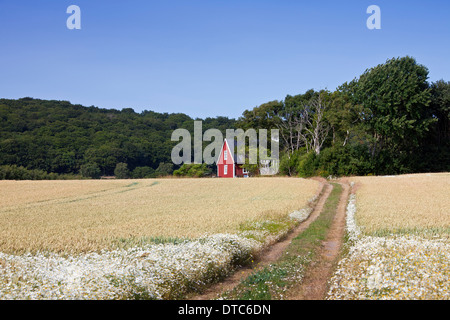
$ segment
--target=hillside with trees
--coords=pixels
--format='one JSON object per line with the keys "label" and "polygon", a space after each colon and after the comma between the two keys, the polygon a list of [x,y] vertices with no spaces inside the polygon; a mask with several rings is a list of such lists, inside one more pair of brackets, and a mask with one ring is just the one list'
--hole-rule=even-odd
{"label": "hillside with trees", "polygon": [[[312,176],[378,175],[423,172],[450,171],[450,83],[443,80],[432,83],[428,82],[428,69],[411,57],[389,59],[385,63],[366,70],[361,76],[341,85],[333,92],[326,90],[318,91],[310,90],[294,96],[287,95],[283,101],[274,100],[243,112],[238,120],[221,117],[203,119],[203,129],[216,128],[225,133],[225,129],[280,129],[280,174],[305,177]],[[122,178],[144,178],[175,174],[177,176],[204,176],[216,171],[211,166],[195,165],[174,166],[171,161],[171,151],[176,142],[171,142],[171,133],[179,127],[193,132],[194,119],[184,114],[173,114],[144,111],[137,114],[131,107],[120,110],[74,105],[67,101],[52,101],[29,98],[16,99],[0,99],[0,179],[47,179],[88,177],[95,178],[112,175]]]}
{"label": "hillside with trees", "polygon": [[[172,174],[174,167],[171,161],[171,150],[176,143],[171,141],[172,131],[178,128],[185,128],[193,132],[193,119],[186,114],[172,114],[147,111],[137,113],[132,109],[115,110],[74,105],[66,101],[51,101],[28,98],[14,100],[0,99],[0,167],[0,178],[28,178],[32,179],[66,177],[77,175],[95,178],[117,174],[121,177],[141,178]],[[224,130],[234,127],[235,120],[225,117],[203,118],[203,129],[214,128]]]}

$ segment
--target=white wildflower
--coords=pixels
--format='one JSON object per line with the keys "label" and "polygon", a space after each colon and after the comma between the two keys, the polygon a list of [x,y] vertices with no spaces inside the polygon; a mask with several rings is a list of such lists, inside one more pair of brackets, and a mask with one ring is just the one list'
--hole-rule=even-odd
{"label": "white wildflower", "polygon": [[362,234],[355,221],[356,205],[356,197],[351,194],[347,208],[347,230],[349,242],[348,254],[338,263],[336,271],[330,281],[330,288],[326,299],[450,299],[450,244],[447,239],[427,239],[409,235],[382,237],[366,236]]}
{"label": "white wildflower", "polygon": [[174,289],[182,292],[188,290],[187,286],[202,285],[212,280],[211,278],[231,271],[236,261],[248,259],[255,252],[261,249],[261,243],[235,235],[219,234],[179,244],[161,244],[92,253],[81,254],[74,256],[61,256],[53,253],[16,255],[0,254],[1,265],[0,270],[0,299],[109,299],[134,298],[144,293],[146,298],[163,299],[171,296]]}

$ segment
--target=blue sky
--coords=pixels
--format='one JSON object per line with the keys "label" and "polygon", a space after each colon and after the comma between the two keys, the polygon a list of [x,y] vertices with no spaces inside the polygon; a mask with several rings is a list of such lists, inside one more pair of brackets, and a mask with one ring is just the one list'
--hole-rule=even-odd
{"label": "blue sky", "polygon": [[[66,100],[87,106],[94,105],[103,108],[132,108],[136,111],[179,112],[201,118],[218,116],[239,117],[243,111],[272,100],[282,100],[287,94],[294,95],[310,89],[334,89],[341,84],[361,75],[366,69],[385,62],[389,58],[410,55],[429,69],[430,82],[442,79],[450,81],[450,0],[414,1],[351,0],[347,1],[253,0],[126,1],[100,0],[42,0],[36,1],[0,0],[0,97],[13,99],[27,96],[44,99]],[[66,27],[67,7],[74,4],[81,8],[81,30],[70,30]],[[366,27],[367,7],[374,4],[381,8],[381,30],[370,30]]]}

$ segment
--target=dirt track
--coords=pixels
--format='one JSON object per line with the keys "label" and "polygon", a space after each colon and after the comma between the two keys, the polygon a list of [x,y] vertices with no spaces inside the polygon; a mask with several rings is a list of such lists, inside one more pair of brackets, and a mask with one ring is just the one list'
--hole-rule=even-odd
{"label": "dirt track", "polygon": [[329,230],[325,241],[323,241],[318,257],[309,267],[301,284],[297,287],[293,288],[288,296],[288,300],[320,300],[325,297],[327,290],[327,282],[332,274],[333,268],[339,255],[345,230],[346,207],[350,188],[348,183],[340,182],[342,189],[336,214]]}
{"label": "dirt track", "polygon": [[[253,272],[278,260],[287,247],[295,237],[308,228],[311,223],[319,216],[323,209],[325,203],[334,186],[321,179],[322,187],[322,191],[313,211],[309,217],[289,234],[285,239],[275,244],[262,253],[255,265],[239,269],[232,275],[221,282],[208,288],[203,294],[187,298],[191,300],[210,300],[215,298],[223,292],[232,289],[243,279],[247,277]],[[339,212],[343,211],[343,218],[341,213],[336,215],[340,217],[333,224],[329,236],[325,242],[323,251],[319,254],[326,256],[328,260],[332,261],[339,251],[343,233],[345,221],[345,211],[346,199],[341,196],[339,208]],[[319,289],[328,278],[325,279],[331,271],[331,267],[326,264],[316,271],[312,270],[311,278],[308,282],[308,286],[318,289],[310,292],[300,288],[294,288],[293,292],[292,299],[305,299],[305,293],[309,299],[310,294],[314,299],[319,296],[315,292],[321,292],[325,289]],[[348,186],[342,194],[347,194]]]}

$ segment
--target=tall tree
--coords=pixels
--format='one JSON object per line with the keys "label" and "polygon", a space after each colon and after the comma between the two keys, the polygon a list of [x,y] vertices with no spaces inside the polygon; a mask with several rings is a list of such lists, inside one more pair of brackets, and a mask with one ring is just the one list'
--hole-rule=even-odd
{"label": "tall tree", "polygon": [[327,100],[328,92],[322,91],[316,96],[310,99],[304,108],[303,115],[305,123],[304,129],[306,134],[299,132],[300,135],[304,136],[304,139],[309,147],[308,149],[314,151],[316,155],[319,155],[323,145],[328,136],[329,131],[330,127],[325,117],[325,113],[327,109],[329,109],[330,102]]}
{"label": "tall tree", "polygon": [[397,159],[400,163],[411,155],[435,120],[430,115],[428,108],[431,101],[431,96],[428,81],[428,69],[424,66],[417,63],[415,58],[407,57],[389,59],[386,63],[367,70],[364,74],[350,84],[352,96],[355,103],[363,106],[364,110],[362,118],[366,131],[373,137],[369,147],[373,159],[381,154],[388,154],[391,159]]}
{"label": "tall tree", "polygon": [[276,128],[279,121],[278,115],[283,108],[283,101],[274,100],[260,105],[256,107],[251,110],[245,110],[242,115],[238,120],[235,126],[244,130],[251,129],[266,129],[268,130]]}
{"label": "tall tree", "polygon": [[344,83],[343,85],[339,86],[335,92],[331,93],[330,98],[330,103],[325,113],[325,116],[330,127],[331,133],[331,146],[340,146],[344,147],[353,140],[360,140],[363,135],[364,137],[364,131],[361,125],[362,119],[364,113],[361,105],[354,104],[347,93],[349,88],[348,83]]}
{"label": "tall tree", "polygon": [[431,108],[430,113],[431,111],[432,116],[438,120],[435,127],[436,132],[435,135],[438,144],[441,145],[448,144],[450,141],[450,83],[443,80],[440,80],[431,84],[431,93],[432,97]]}
{"label": "tall tree", "polygon": [[280,135],[284,143],[285,150],[287,150],[289,156],[303,147],[310,148],[310,143],[308,143],[308,138],[304,131],[309,117],[309,113],[311,110],[309,103],[319,94],[311,89],[302,94],[293,96],[287,95],[284,101],[282,110],[278,114],[280,121],[277,122],[277,126],[280,131]]}

